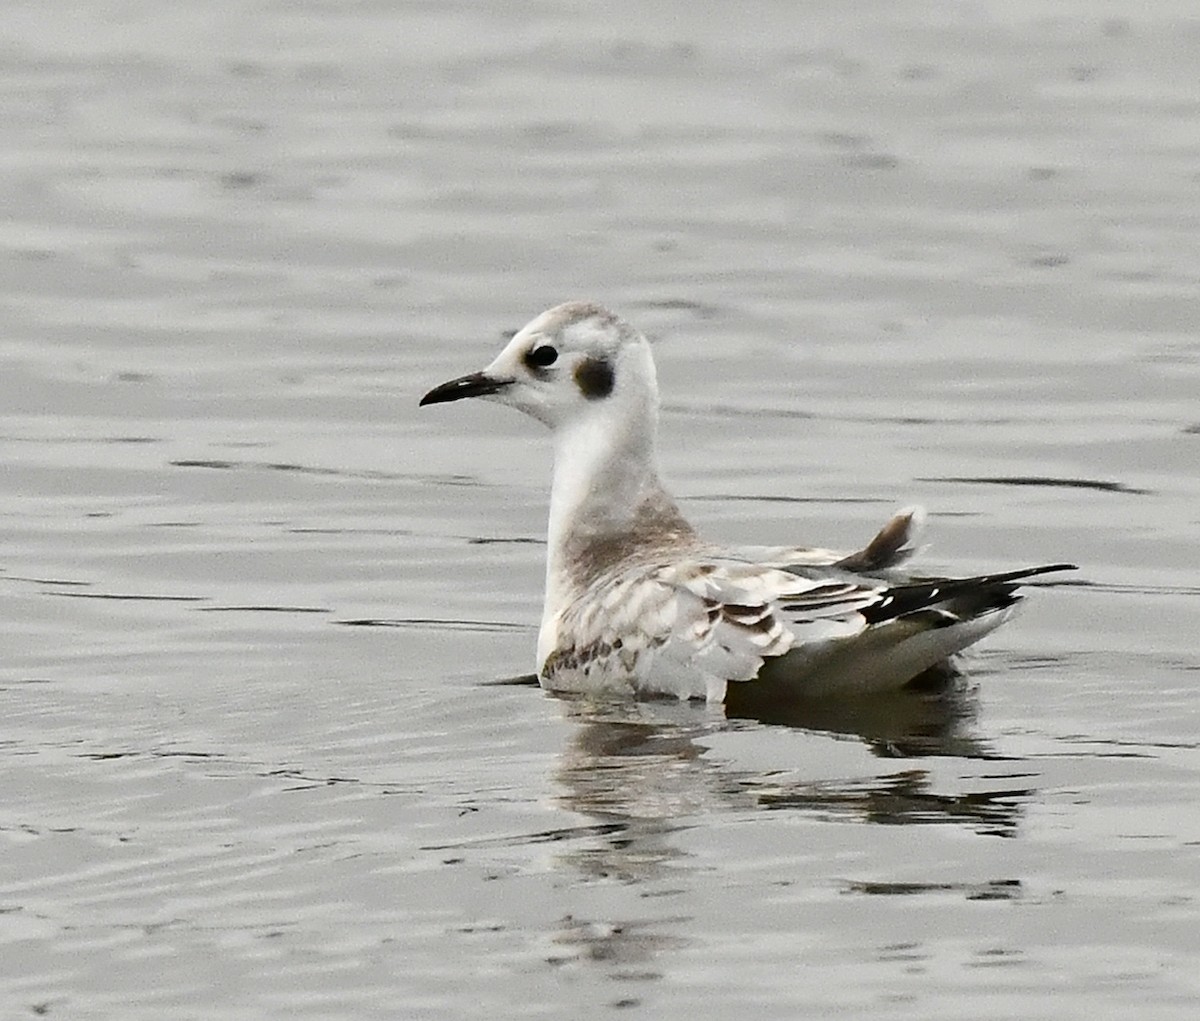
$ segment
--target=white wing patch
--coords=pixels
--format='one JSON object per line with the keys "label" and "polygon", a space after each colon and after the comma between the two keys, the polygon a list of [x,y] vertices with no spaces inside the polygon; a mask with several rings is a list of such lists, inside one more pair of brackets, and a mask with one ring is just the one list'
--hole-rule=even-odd
{"label": "white wing patch", "polygon": [[558,642],[540,669],[544,682],[556,690],[631,692],[721,699],[727,681],[749,681],[757,675],[765,659],[783,655],[799,643],[855,635],[867,625],[857,611],[880,600],[884,584],[830,575],[805,576],[800,567],[789,570],[719,558],[701,558],[639,565],[625,569],[573,600],[555,620]]}

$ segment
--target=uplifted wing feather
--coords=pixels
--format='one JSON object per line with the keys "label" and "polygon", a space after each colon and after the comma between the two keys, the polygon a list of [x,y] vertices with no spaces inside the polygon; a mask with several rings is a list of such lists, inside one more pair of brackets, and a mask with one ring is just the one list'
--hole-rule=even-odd
{"label": "uplifted wing feather", "polygon": [[918,550],[916,543],[926,522],[926,512],[920,506],[909,506],[895,513],[867,545],[851,553],[816,547],[777,547],[749,546],[733,548],[728,551],[732,556],[752,562],[785,568],[825,567],[847,572],[873,574],[888,572],[909,560]]}

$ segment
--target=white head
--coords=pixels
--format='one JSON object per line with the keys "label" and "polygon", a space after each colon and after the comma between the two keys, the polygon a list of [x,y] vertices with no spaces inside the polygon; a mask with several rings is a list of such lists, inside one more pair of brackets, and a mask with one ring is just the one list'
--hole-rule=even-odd
{"label": "white head", "polygon": [[539,662],[544,661],[557,642],[558,615],[584,584],[626,549],[623,538],[636,534],[640,543],[691,536],[692,531],[658,480],[655,452],[657,386],[655,369],[648,342],[636,329],[599,305],[586,302],[568,302],[542,313],[519,331],[487,368],[435,387],[420,400],[421,405],[478,397],[513,406],[549,426],[555,434],[555,465],[549,515],[546,596],[539,642]]}
{"label": "white head", "polygon": [[656,374],[648,342],[635,328],[597,304],[578,301],[562,304],[542,313],[520,330],[488,367],[438,386],[421,398],[421,405],[478,397],[511,405],[556,430],[598,417],[639,417],[635,411],[654,413],[657,402]]}

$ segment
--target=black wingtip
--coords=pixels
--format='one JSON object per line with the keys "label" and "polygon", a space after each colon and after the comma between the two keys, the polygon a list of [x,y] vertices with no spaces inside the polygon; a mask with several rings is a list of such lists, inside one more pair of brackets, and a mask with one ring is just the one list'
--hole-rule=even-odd
{"label": "black wingtip", "polygon": [[1069,563],[1057,563],[990,575],[986,575],[963,580],[983,585],[1015,582],[1045,574],[1079,569],[1077,565]]}
{"label": "black wingtip", "polygon": [[963,599],[979,604],[972,607],[971,615],[990,609],[999,609],[1014,603],[1021,598],[1016,592],[1020,582],[1044,574],[1077,569],[1076,564],[1058,563],[994,574],[962,578],[937,578],[897,585],[888,589],[880,602],[861,611],[868,623],[876,623]]}

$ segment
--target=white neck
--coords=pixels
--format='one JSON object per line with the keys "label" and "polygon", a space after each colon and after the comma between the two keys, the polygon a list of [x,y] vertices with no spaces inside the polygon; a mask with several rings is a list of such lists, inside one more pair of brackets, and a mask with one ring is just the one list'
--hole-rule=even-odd
{"label": "white neck", "polygon": [[692,540],[694,534],[659,480],[656,455],[656,408],[651,394],[630,413],[628,406],[619,413],[614,406],[597,407],[594,412],[560,428],[555,437],[555,463],[550,505],[545,601],[539,647],[539,662],[544,661],[556,642],[557,616],[596,575],[637,550],[654,548],[658,544]]}
{"label": "white neck", "polygon": [[555,461],[550,503],[548,538],[551,565],[561,558],[569,544],[587,536],[625,532],[632,526],[635,511],[646,495],[661,489],[657,473],[655,443],[655,424],[652,414],[615,421],[613,416],[601,412],[586,417],[561,429],[555,437]]}
{"label": "white neck", "polygon": [[660,482],[657,467],[656,440],[658,401],[655,369],[647,343],[641,340],[624,348],[616,366],[617,384],[611,393],[575,407],[574,414],[562,422],[545,421],[554,428],[555,460],[549,515],[545,599],[538,648],[539,671],[549,655],[558,648],[560,616],[580,594],[604,574],[637,557],[645,557],[653,551],[699,541]]}

